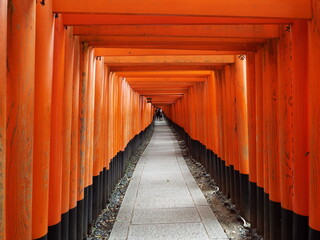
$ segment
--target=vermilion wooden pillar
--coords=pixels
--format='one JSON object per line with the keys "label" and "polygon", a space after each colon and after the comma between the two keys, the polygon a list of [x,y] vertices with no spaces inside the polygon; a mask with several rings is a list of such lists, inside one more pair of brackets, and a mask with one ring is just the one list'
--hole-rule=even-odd
{"label": "vermilion wooden pillar", "polygon": [[277,124],[279,129],[278,133],[279,143],[280,182],[281,196],[281,211],[282,227],[281,231],[282,235],[282,239],[292,239],[292,235],[293,231],[292,226],[292,202],[294,193],[293,190],[293,153],[294,153],[292,144],[294,140],[293,138],[292,108],[293,100],[292,85],[292,66],[291,37],[291,31],[286,31],[286,26],[282,26],[280,30],[280,38],[278,46],[278,87],[279,89],[278,120]]}
{"label": "vermilion wooden pillar", "polygon": [[[110,164],[114,154],[114,147],[113,149],[114,141],[114,113],[113,109],[114,103],[114,98],[113,94],[114,90],[114,73],[110,73],[108,79],[108,94],[107,92],[108,99],[107,104],[108,102],[107,111],[107,115],[108,121],[106,122],[108,125],[108,139],[107,143],[108,153],[108,160]],[[110,176],[111,178],[111,173]]]}
{"label": "vermilion wooden pillar", "polygon": [[267,69],[270,88],[269,96],[268,97],[270,105],[267,106],[270,111],[269,121],[269,127],[270,125],[268,136],[269,154],[268,152],[269,168],[269,194],[270,199],[269,203],[270,221],[270,240],[276,240],[281,238],[281,194],[279,186],[281,181],[280,178],[280,163],[278,158],[279,146],[278,133],[279,133],[277,121],[278,121],[278,109],[277,109],[279,102],[278,82],[277,65],[278,65],[277,58],[278,53],[277,48],[278,44],[278,40],[272,40],[268,50],[268,67]]}
{"label": "vermilion wooden pillar", "polygon": [[104,143],[103,136],[103,127],[104,123],[103,118],[103,103],[104,81],[104,74],[103,76],[104,68],[104,63],[102,58],[97,56],[96,63],[95,88],[95,97],[94,120],[94,130],[93,153],[93,219],[96,219],[99,213],[100,209],[100,195],[102,194],[101,189],[101,178],[103,177],[102,172],[101,162],[103,162],[103,147],[102,143]]}
{"label": "vermilion wooden pillar", "polygon": [[320,195],[320,180],[319,176],[320,168],[320,150],[319,146],[320,142],[320,130],[319,126],[320,106],[319,96],[320,86],[319,78],[320,74],[319,61],[320,63],[320,48],[319,44],[320,38],[319,32],[320,14],[320,5],[319,1],[313,1],[313,12],[314,10],[313,19],[308,24],[308,42],[309,46],[308,57],[308,89],[307,89],[309,97],[308,99],[309,135],[310,150],[304,154],[309,156],[310,160],[309,171],[309,236],[309,240],[320,239],[320,207],[319,203]]}
{"label": "vermilion wooden pillar", "polygon": [[[212,110],[211,112],[211,107],[213,104],[209,91],[209,85],[212,80],[212,74],[210,77],[209,75],[204,84],[204,90],[205,88],[204,95],[204,115],[207,120],[206,120],[204,128],[207,129],[213,129],[213,125],[212,120],[213,116],[210,114],[213,114]],[[209,133],[205,133],[207,148],[213,150],[212,146],[213,138],[213,131]],[[212,105],[208,104],[211,103]]]}
{"label": "vermilion wooden pillar", "polygon": [[[241,175],[240,168],[239,148],[238,137],[238,123],[236,114],[237,112],[237,107],[236,90],[235,92],[236,86],[236,69],[235,64],[232,64],[230,70],[230,83],[228,88],[230,96],[230,108],[226,112],[230,115],[230,119],[231,143],[232,148],[230,149],[231,155],[232,173],[230,174],[231,178],[231,192],[233,192],[236,205],[241,210],[241,190],[240,179]],[[228,138],[226,144],[230,141]]]}
{"label": "vermilion wooden pillar", "polygon": [[61,217],[62,183],[62,165],[63,143],[63,102],[64,80],[65,46],[65,31],[63,25],[63,20],[61,15],[57,15],[55,19],[54,53],[53,66],[53,79],[52,102],[51,129],[50,167],[49,190],[49,228],[48,239],[53,239],[57,240],[61,239]]}
{"label": "vermilion wooden pillar", "polygon": [[98,209],[99,207],[99,213],[106,205],[106,200],[105,196],[108,195],[103,193],[105,192],[106,194],[106,188],[107,184],[106,180],[105,157],[105,145],[106,143],[104,139],[106,128],[105,130],[106,125],[104,121],[105,121],[105,88],[106,90],[105,83],[105,73],[106,69],[104,63],[104,57],[101,58],[102,64],[102,77],[101,82],[102,80],[101,99],[101,114],[100,118],[102,123],[101,131],[100,135],[101,141],[99,142],[101,151],[100,152],[100,156],[101,158],[99,162],[100,168],[101,177],[100,180],[100,192],[99,197],[99,199],[100,197]]}
{"label": "vermilion wooden pillar", "polygon": [[6,68],[7,64],[6,60],[7,52],[7,0],[5,0],[0,2],[0,35],[2,36],[0,40],[0,239],[2,240],[6,239],[6,217],[5,219],[6,211],[5,205],[6,185],[5,177],[6,175],[6,114],[6,101],[7,101],[6,97],[7,83],[6,85],[7,77],[7,70]]}
{"label": "vermilion wooden pillar", "polygon": [[104,71],[103,88],[102,113],[103,125],[102,146],[102,164],[104,173],[103,184],[102,203],[104,207],[105,206],[107,202],[109,195],[108,183],[109,171],[108,146],[108,131],[109,131],[107,122],[108,120],[108,110],[107,112],[108,104],[108,90],[109,68],[105,64],[103,65]]}
{"label": "vermilion wooden pillar", "polygon": [[[209,94],[208,85],[209,77],[211,76],[208,76],[206,80],[203,84],[204,91],[203,94],[203,104],[204,106],[203,115],[205,119],[204,122],[203,130],[204,138],[205,139],[204,142],[206,146],[206,149],[212,149],[212,142],[213,134],[212,130],[208,132],[207,129],[213,129],[212,122],[211,118],[209,116],[209,112],[211,112],[209,108],[210,107],[209,103],[213,104],[212,99],[210,99]],[[209,159],[205,162],[207,162],[207,172],[209,172],[210,173],[208,164]],[[208,154],[206,152],[206,158],[208,158]]]}
{"label": "vermilion wooden pillar", "polygon": [[240,56],[235,56],[235,86],[236,112],[237,132],[238,156],[239,160],[240,182],[241,210],[245,218],[249,220],[250,218],[249,188],[249,159],[248,136],[248,110],[247,103],[248,105],[247,96],[247,91],[246,60],[245,56]]}
{"label": "vermilion wooden pillar", "polygon": [[79,37],[74,37],[74,69],[73,73],[72,106],[72,118],[71,141],[71,150],[70,173],[70,199],[69,206],[70,210],[69,217],[69,239],[73,240],[77,239],[77,214],[78,210],[77,206],[78,194],[78,170],[79,148],[79,92],[80,70],[80,54]]}
{"label": "vermilion wooden pillar", "polygon": [[212,150],[216,152],[216,153],[219,152],[219,148],[218,141],[219,141],[218,136],[219,132],[218,123],[218,104],[217,85],[217,81],[213,72],[209,77],[208,81],[209,95],[210,97],[211,95],[211,104],[209,104],[210,108],[212,121],[211,124],[213,125],[212,140]]}
{"label": "vermilion wooden pillar", "polygon": [[64,72],[63,101],[63,118],[62,131],[63,137],[62,160],[62,196],[61,213],[62,217],[61,222],[61,239],[68,239],[69,235],[69,214],[70,205],[69,207],[70,199],[70,176],[71,170],[70,166],[71,158],[71,146],[72,116],[72,100],[74,69],[74,46],[73,31],[72,27],[68,27],[65,31],[65,49]]}
{"label": "vermilion wooden pillar", "polygon": [[[32,0],[20,1],[12,0],[8,6],[8,49],[6,63],[7,61],[7,108],[6,165],[6,239],[32,239],[32,194],[33,160],[34,118],[34,90],[35,68],[35,31],[36,3]],[[4,85],[1,78],[2,87]],[[1,3],[1,6],[7,5]]]}
{"label": "vermilion wooden pillar", "polygon": [[257,228],[257,178],[256,145],[256,98],[256,91],[255,86],[256,88],[255,65],[255,54],[251,52],[246,54],[246,64],[247,86],[247,104],[248,128],[248,141],[249,171],[249,189],[250,197],[249,201],[250,205],[250,222],[253,227]]}
{"label": "vermilion wooden pillar", "polygon": [[265,54],[264,59],[264,70],[263,75],[264,79],[263,86],[264,90],[263,95],[264,100],[263,105],[265,115],[263,119],[264,123],[264,135],[263,139],[264,151],[265,172],[264,170],[265,178],[265,192],[267,193],[265,196],[265,213],[269,213],[269,217],[265,214],[265,231],[264,235],[266,239],[273,239],[275,240],[280,238],[281,222],[280,220],[281,216],[281,198],[279,184],[280,186],[280,165],[278,159],[278,128],[277,124],[278,118],[278,100],[279,96],[278,92],[277,57],[277,40],[269,40],[264,47]]}
{"label": "vermilion wooden pillar", "polygon": [[133,124],[132,121],[133,115],[129,114],[130,109],[129,108],[129,107],[131,103],[131,95],[130,88],[127,82],[122,78],[120,78],[121,96],[123,102],[122,111],[123,109],[122,113],[123,129],[122,127],[123,135],[123,140],[121,148],[123,151],[126,144],[129,140],[130,128],[133,126],[129,126]]}
{"label": "vermilion wooden pillar", "polygon": [[221,151],[219,141],[219,136],[220,132],[219,125],[219,101],[218,82],[216,76],[213,72],[212,74],[214,89],[213,95],[212,95],[214,99],[213,106],[214,104],[215,108],[212,113],[214,118],[214,126],[215,124],[214,131],[215,131],[214,135],[214,149],[212,149],[214,152],[213,161],[214,159],[213,166],[213,170],[215,177],[216,182],[217,180],[217,172],[218,156],[219,156]]}
{"label": "vermilion wooden pillar", "polygon": [[293,239],[297,240],[306,237],[308,233],[309,197],[309,188],[306,187],[305,183],[309,182],[309,173],[310,141],[308,129],[308,108],[311,106],[308,100],[308,84],[311,83],[305,80],[309,77],[308,70],[309,63],[308,60],[308,23],[305,21],[295,21],[292,27],[292,55],[293,93],[293,102],[292,109],[293,113],[292,117],[293,127],[293,159],[294,157],[293,166],[293,193],[294,191],[293,198]]}
{"label": "vermilion wooden pillar", "polygon": [[227,81],[229,74],[227,74],[227,72],[226,67],[223,73],[224,73],[221,77],[221,91],[222,109],[223,137],[223,143],[224,149],[223,154],[221,157],[221,164],[220,168],[221,172],[221,187],[224,193],[227,194],[227,190],[226,185],[227,185],[226,180],[226,167],[228,159],[228,155],[230,151],[230,145],[227,144],[227,141],[230,136],[230,132],[227,130],[231,130],[228,127],[228,114],[226,110],[228,108],[227,93],[226,95],[228,88],[229,84],[229,80]]}
{"label": "vermilion wooden pillar", "polygon": [[78,123],[79,131],[79,144],[78,167],[78,185],[77,183],[78,188],[77,192],[78,196],[77,211],[77,239],[82,240],[85,236],[84,230],[85,208],[85,191],[84,193],[86,174],[86,152],[87,138],[86,134],[87,120],[87,104],[88,96],[87,92],[88,84],[88,60],[89,54],[88,47],[87,43],[81,43],[80,50],[80,72],[79,95],[79,125]]}
{"label": "vermilion wooden pillar", "polygon": [[221,169],[220,164],[221,166],[221,158],[225,152],[224,143],[223,138],[224,140],[224,134],[223,112],[222,105],[223,107],[222,90],[222,73],[221,71],[217,72],[216,70],[215,74],[217,86],[217,94],[218,114],[218,131],[219,129],[218,136],[219,152],[218,152],[216,169],[217,173],[217,182],[221,188],[222,183],[221,179],[222,179]]}
{"label": "vermilion wooden pillar", "polygon": [[110,95],[112,100],[110,108],[112,121],[113,122],[111,126],[110,127],[112,132],[111,141],[112,141],[110,144],[112,151],[111,159],[114,160],[115,155],[117,154],[118,142],[117,135],[118,125],[121,120],[118,117],[118,113],[117,106],[120,107],[122,102],[118,101],[118,86],[117,82],[118,78],[116,74],[112,74],[111,80],[112,82],[112,89],[110,89]]}
{"label": "vermilion wooden pillar", "polygon": [[270,119],[269,121],[270,115],[270,86],[269,79],[267,78],[268,74],[267,70],[269,62],[268,61],[269,57],[268,52],[266,45],[264,45],[262,51],[262,67],[261,65],[262,73],[262,96],[263,112],[262,127],[261,131],[263,131],[262,139],[263,145],[263,161],[264,191],[264,231],[264,238],[270,239],[270,231],[269,226],[270,228],[269,205],[269,148],[269,142],[268,137],[270,125]]}
{"label": "vermilion wooden pillar", "polygon": [[109,156],[108,150],[109,152],[108,145],[108,135],[110,130],[108,127],[108,119],[109,93],[109,67],[105,65],[104,66],[105,70],[104,71],[104,89],[103,112],[103,122],[104,126],[103,149],[104,154],[103,156],[104,166],[106,169],[107,171],[109,168],[109,161],[108,154]]}
{"label": "vermilion wooden pillar", "polygon": [[201,107],[200,110],[201,110],[199,113],[199,119],[200,135],[201,143],[208,148],[209,148],[207,137],[207,133],[208,134],[211,132],[207,132],[205,128],[206,124],[207,120],[208,121],[206,117],[202,117],[205,116],[206,111],[204,107],[205,106],[204,101],[205,103],[204,93],[206,90],[204,86],[204,84],[203,82],[196,85],[197,87],[198,85],[198,93],[199,103]]}
{"label": "vermilion wooden pillar", "polygon": [[92,223],[92,187],[93,165],[93,153],[94,131],[94,108],[95,108],[94,104],[95,80],[95,64],[94,51],[92,47],[89,47],[88,80],[88,96],[87,100],[88,104],[87,119],[88,119],[87,124],[87,129],[86,134],[87,132],[86,159],[86,175],[85,188],[87,192],[88,197],[87,198],[87,222],[84,227],[85,234],[89,233],[88,232],[88,225]]}
{"label": "vermilion wooden pillar", "polygon": [[257,179],[257,229],[262,235],[264,231],[264,174],[263,141],[264,140],[263,135],[263,118],[264,114],[263,109],[263,89],[262,66],[262,48],[259,48],[255,55],[255,92],[256,94],[255,99],[256,109],[255,107],[256,113],[256,157]]}
{"label": "vermilion wooden pillar", "polygon": [[47,236],[48,226],[48,209],[49,187],[50,146],[51,126],[51,111],[52,91],[53,57],[54,31],[54,20],[52,10],[52,1],[48,0],[44,6],[39,1],[36,5],[36,36],[35,81],[35,104],[34,127],[34,152],[33,156],[34,160],[33,167],[33,171],[32,222],[32,238],[35,239],[43,238]]}
{"label": "vermilion wooden pillar", "polygon": [[225,66],[225,73],[222,86],[223,86],[223,90],[222,95],[224,103],[223,107],[224,115],[223,114],[224,122],[224,140],[226,148],[225,155],[224,159],[225,161],[224,177],[226,186],[226,193],[229,197],[234,196],[234,185],[233,181],[234,167],[234,147],[235,143],[233,137],[234,132],[233,131],[234,117],[233,108],[232,84],[233,79],[234,81],[233,70],[231,66]]}

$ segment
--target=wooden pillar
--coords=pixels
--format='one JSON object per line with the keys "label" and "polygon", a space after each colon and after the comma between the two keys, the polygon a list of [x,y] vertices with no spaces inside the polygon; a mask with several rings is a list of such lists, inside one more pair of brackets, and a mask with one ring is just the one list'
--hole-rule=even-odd
{"label": "wooden pillar", "polygon": [[248,129],[248,146],[249,168],[249,194],[250,212],[250,222],[253,227],[257,228],[257,174],[256,151],[256,92],[255,85],[256,87],[255,68],[255,53],[247,53],[246,56],[247,90],[247,107]]}
{"label": "wooden pillar", "polygon": [[233,171],[231,174],[231,183],[232,181],[231,189],[233,192],[236,204],[239,209],[241,209],[241,176],[240,165],[239,148],[238,133],[238,129],[239,125],[237,119],[237,110],[236,87],[236,65],[232,63],[231,68],[231,76],[229,88],[230,104],[230,108],[229,112],[230,116],[230,120],[231,142],[231,146],[230,150],[231,154],[230,158],[231,158],[232,169]]}
{"label": "wooden pillar", "polygon": [[282,235],[282,239],[292,239],[292,235],[293,231],[292,226],[292,210],[293,188],[293,170],[292,166],[293,162],[293,153],[292,114],[293,95],[292,94],[292,72],[291,31],[286,30],[286,26],[282,26],[280,29],[280,38],[278,48],[278,74],[279,78],[278,80],[279,94],[278,115],[279,113],[278,122],[278,127],[279,149],[280,173],[281,205],[281,211],[282,227],[281,231]]}
{"label": "wooden pillar", "polygon": [[74,57],[74,46],[73,31],[72,27],[68,27],[65,31],[65,46],[64,75],[63,98],[63,119],[62,132],[63,136],[62,159],[62,198],[61,213],[62,217],[61,222],[61,231],[62,239],[68,239],[69,235],[69,214],[70,205],[69,207],[70,199],[70,175],[71,171],[70,167],[71,157],[71,142],[72,120],[72,99],[73,85]]}
{"label": "wooden pillar", "polygon": [[265,197],[265,231],[264,235],[266,239],[280,239],[281,221],[281,208],[280,201],[281,203],[280,187],[280,165],[278,159],[278,128],[277,123],[278,116],[277,112],[278,108],[278,92],[277,85],[278,81],[277,70],[277,40],[269,40],[264,47],[265,52],[264,65],[264,80],[263,84],[264,94],[263,98],[264,100],[264,112],[265,114],[263,119],[264,123],[264,136],[263,140],[264,148],[264,156],[265,169],[264,174],[265,180],[264,184],[266,194]]}
{"label": "wooden pillar", "polygon": [[236,87],[236,68],[235,64],[232,64],[230,70],[231,70],[230,75],[230,83],[228,88],[230,96],[230,107],[227,111],[230,116],[230,122],[231,140],[227,140],[227,142],[231,141],[231,147],[230,149],[232,161],[232,167],[233,165],[231,176],[231,183],[232,181],[231,190],[234,195],[234,201],[238,209],[241,209],[241,178],[240,165],[238,135],[238,131],[237,110]]}
{"label": "wooden pillar", "polygon": [[6,62],[7,54],[7,0],[5,0],[0,2],[0,36],[2,36],[0,40],[0,240],[6,239],[6,211],[5,207],[6,185],[6,180],[5,182],[6,174],[6,115],[7,117],[6,109],[6,105],[7,77],[7,60]]}
{"label": "wooden pillar", "polygon": [[[205,87],[204,89],[204,84],[203,82],[196,85],[198,88],[197,94],[200,107],[198,114],[199,124],[199,137],[200,141],[203,145],[204,148],[204,146],[208,147],[208,143],[206,137],[207,134],[206,133],[205,128],[207,120],[207,119],[208,118],[204,117],[206,112],[204,108],[204,101],[205,103],[204,95]],[[204,150],[203,149],[203,154],[205,154]],[[206,162],[205,163],[206,165]]]}
{"label": "wooden pillar", "polygon": [[233,123],[234,118],[233,109],[233,99],[232,92],[231,88],[234,75],[233,74],[233,68],[230,66],[225,66],[225,75],[223,87],[224,87],[222,94],[223,94],[224,104],[223,111],[224,109],[224,133],[225,131],[224,138],[226,148],[224,160],[225,160],[224,176],[226,187],[226,193],[228,197],[234,198],[234,159],[234,142],[232,137],[234,133],[233,130]]}
{"label": "wooden pillar", "polygon": [[218,101],[217,96],[218,98],[217,91],[217,81],[213,72],[212,72],[208,80],[208,87],[209,91],[208,95],[210,100],[209,107],[211,113],[209,119],[211,119],[210,123],[213,128],[212,133],[212,144],[211,148],[215,153],[219,152],[219,148],[218,143],[219,139],[218,138],[219,131],[218,124]]}
{"label": "wooden pillar", "polygon": [[[309,121],[308,119],[309,131],[309,138],[310,148],[309,152],[305,152],[304,155],[309,155],[309,189],[309,240],[320,239],[320,207],[319,203],[320,195],[320,180],[319,176],[320,168],[320,150],[319,146],[320,142],[320,130],[319,126],[320,112],[320,104],[319,100],[320,82],[319,80],[320,72],[319,64],[320,60],[320,48],[319,44],[320,38],[320,31],[319,27],[320,21],[320,5],[319,1],[313,1],[313,19],[308,22],[308,42],[309,46],[308,57],[308,87],[307,91],[309,96],[308,101]],[[306,176],[301,175],[303,179]],[[305,76],[302,75],[305,80]]]}
{"label": "wooden pillar", "polygon": [[32,188],[33,166],[34,112],[34,90],[35,68],[35,29],[36,5],[35,1],[31,0],[22,1],[12,0],[8,6],[8,36],[7,41],[8,45],[7,60],[7,116],[6,157],[6,239],[32,239]]}
{"label": "wooden pillar", "polygon": [[106,197],[105,199],[106,193],[105,195],[107,189],[106,186],[107,186],[106,181],[106,162],[105,153],[106,143],[104,139],[105,139],[106,126],[105,121],[105,95],[106,93],[105,88],[106,90],[105,81],[105,74],[107,70],[107,69],[104,64],[104,57],[101,58],[102,64],[102,77],[101,82],[102,80],[102,87],[101,92],[102,90],[101,103],[101,126],[102,124],[101,131],[101,137],[100,146],[101,150],[100,154],[101,158],[100,163],[100,171],[101,175],[100,184],[100,193],[99,198],[100,196],[99,209],[99,213],[105,207],[106,203]]}
{"label": "wooden pillar", "polygon": [[218,138],[218,146],[219,152],[218,150],[217,154],[220,158],[222,154],[221,153],[223,149],[222,140],[223,136],[222,138],[223,131],[222,133],[222,122],[221,117],[222,119],[221,104],[221,83],[220,74],[216,71],[215,70],[216,87],[217,98],[216,96],[217,104],[217,118]]}
{"label": "wooden pillar", "polygon": [[92,188],[93,166],[93,153],[94,131],[94,112],[95,104],[94,106],[95,82],[95,64],[94,51],[92,47],[89,47],[89,57],[88,80],[88,97],[87,99],[88,103],[87,120],[88,118],[87,125],[87,132],[86,165],[86,181],[85,188],[87,191],[87,202],[88,207],[87,214],[87,223],[84,227],[84,230],[87,235],[89,228],[88,227],[92,222]]}
{"label": "wooden pillar", "polygon": [[264,141],[263,120],[264,115],[263,106],[263,80],[262,73],[263,75],[262,62],[263,55],[262,52],[262,48],[259,48],[255,56],[255,77],[256,81],[255,90],[256,94],[255,98],[256,110],[256,164],[257,172],[257,229],[259,233],[264,234],[264,154],[264,148],[263,139]]}
{"label": "wooden pillar", "polygon": [[268,136],[270,132],[269,128],[270,128],[268,119],[270,115],[270,86],[269,78],[267,78],[268,74],[267,65],[269,64],[268,59],[269,59],[268,50],[265,44],[262,50],[262,79],[263,113],[262,125],[263,137],[263,165],[264,187],[263,185],[264,191],[264,195],[263,199],[264,205],[264,232],[263,236],[268,240],[270,239],[270,233],[269,202],[269,161],[268,157],[269,153],[269,143]]}
{"label": "wooden pillar", "polygon": [[86,134],[87,122],[87,104],[88,96],[87,98],[88,78],[88,59],[89,55],[88,46],[86,42],[82,42],[80,48],[80,73],[79,96],[79,125],[78,123],[79,131],[79,139],[78,172],[78,187],[77,194],[78,192],[77,215],[77,239],[81,240],[85,237],[86,233],[84,231],[85,207],[85,191],[86,159],[86,152],[87,138]]}
{"label": "wooden pillar", "polygon": [[50,146],[51,128],[51,112],[52,90],[53,58],[54,30],[54,20],[52,10],[52,2],[48,0],[44,6],[39,1],[36,5],[36,41],[35,76],[35,104],[34,127],[33,181],[32,212],[32,239],[38,239],[47,235],[48,223],[48,209],[49,187]]}
{"label": "wooden pillar", "polygon": [[278,51],[277,53],[278,40],[272,40],[270,47],[268,51],[269,57],[268,70],[266,71],[270,74],[268,78],[270,83],[270,94],[268,98],[270,105],[268,105],[268,113],[270,109],[270,116],[266,118],[268,118],[270,128],[269,129],[268,140],[269,150],[268,159],[269,163],[268,167],[269,173],[269,194],[270,199],[269,203],[270,221],[270,240],[276,240],[281,238],[281,194],[279,186],[280,184],[280,163],[278,157],[279,146],[278,127],[278,101],[279,97],[278,88],[278,81],[277,66],[278,64],[277,59]]}
{"label": "wooden pillar", "polygon": [[250,218],[249,188],[249,163],[248,140],[248,126],[247,103],[247,88],[246,65],[246,57],[243,55],[235,56],[235,84],[236,114],[238,147],[238,151],[240,179],[240,189],[241,207],[241,211],[245,218],[249,220]]}
{"label": "wooden pillar", "polygon": [[[108,99],[107,114],[108,118],[107,122],[108,126],[108,146],[107,144],[108,150],[108,160],[111,168],[111,162],[114,155],[114,113],[113,109],[114,103],[114,94],[113,96],[114,90],[114,73],[111,72],[109,75],[108,80]],[[109,175],[110,181],[111,179],[111,169],[110,167]],[[110,188],[111,186],[111,180],[110,182]]]}
{"label": "wooden pillar", "polygon": [[79,144],[79,92],[80,70],[80,54],[79,37],[74,37],[74,61],[73,82],[72,87],[73,85],[72,94],[72,118],[71,141],[71,151],[70,174],[70,199],[69,206],[70,210],[69,215],[69,239],[73,240],[77,239],[77,213],[78,209],[77,205],[78,195],[78,180],[77,182],[78,174]]}
{"label": "wooden pillar", "polygon": [[104,173],[103,184],[103,206],[105,206],[107,202],[109,195],[108,182],[109,170],[108,172],[109,167],[108,148],[108,130],[109,132],[108,125],[108,110],[107,112],[108,104],[108,92],[109,68],[105,64],[103,65],[104,69],[104,76],[103,83],[104,81],[102,110],[103,112],[103,130],[102,149],[103,153],[102,158],[103,169]]}
{"label": "wooden pillar", "polygon": [[104,63],[102,58],[97,56],[96,63],[95,88],[95,97],[94,120],[94,130],[93,153],[93,219],[96,219],[99,213],[100,209],[100,195],[102,194],[101,189],[102,191],[101,184],[101,178],[103,178],[102,171],[103,153],[103,127],[104,123],[103,116],[103,107],[104,77]]}
{"label": "wooden pillar", "polygon": [[53,64],[53,80],[52,103],[51,132],[50,165],[49,192],[49,228],[48,239],[53,239],[57,240],[61,239],[61,216],[62,182],[62,165],[63,143],[63,134],[62,130],[63,126],[63,102],[64,80],[65,45],[65,31],[63,25],[63,20],[61,15],[58,15],[55,19],[54,55]]}
{"label": "wooden pillar", "polygon": [[[213,107],[212,111],[214,126],[213,131],[214,131],[213,135],[214,135],[213,143],[213,147],[214,155],[212,156],[213,160],[213,165],[212,167],[214,178],[217,182],[217,173],[218,155],[220,154],[221,148],[220,150],[219,139],[219,131],[220,133],[219,124],[219,100],[218,85],[217,81],[216,76],[213,72],[212,74],[212,87],[209,88],[213,90],[211,97],[212,95]],[[209,82],[210,83],[210,79]]]}
{"label": "wooden pillar", "polygon": [[221,87],[222,89],[221,94],[222,106],[222,110],[223,136],[223,144],[224,148],[223,154],[221,157],[220,173],[221,175],[221,186],[222,190],[226,193],[226,173],[225,171],[226,161],[225,159],[227,158],[229,150],[229,146],[227,145],[228,133],[228,124],[227,126],[228,121],[227,112],[226,113],[227,105],[226,86],[226,82],[227,74],[225,69],[224,71],[220,72],[222,73],[221,78]]}
{"label": "wooden pillar", "polygon": [[308,23],[305,21],[295,21],[292,27],[292,61],[293,87],[292,91],[293,97],[292,114],[293,130],[293,171],[293,182],[295,183],[293,186],[293,239],[297,240],[305,238],[308,234],[309,197],[309,188],[306,187],[305,183],[309,182],[309,154],[310,148],[309,141],[310,141],[308,129],[308,81],[306,80],[308,76]]}
{"label": "wooden pillar", "polygon": [[222,174],[221,170],[222,158],[224,154],[225,150],[224,141],[224,137],[225,131],[224,133],[223,112],[223,100],[222,95],[223,97],[222,90],[222,73],[220,70],[219,72],[215,72],[217,87],[217,92],[218,116],[218,127],[219,131],[218,135],[219,143],[219,150],[217,158],[216,168],[217,174],[217,184],[218,182],[220,189],[222,185]]}

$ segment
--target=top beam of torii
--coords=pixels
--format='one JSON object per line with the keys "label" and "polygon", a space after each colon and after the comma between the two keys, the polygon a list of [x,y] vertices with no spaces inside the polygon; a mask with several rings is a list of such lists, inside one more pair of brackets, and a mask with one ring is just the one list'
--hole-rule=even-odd
{"label": "top beam of torii", "polygon": [[287,18],[308,19],[312,18],[312,7],[311,0],[247,0],[243,1],[235,0],[200,0],[196,1],[192,0],[160,0],[162,1],[154,0],[97,0],[93,1],[83,0],[53,0],[53,12],[60,13],[86,13],[121,14],[129,14],[138,15],[142,14],[157,15],[168,15],[201,16],[234,17],[281,18]]}

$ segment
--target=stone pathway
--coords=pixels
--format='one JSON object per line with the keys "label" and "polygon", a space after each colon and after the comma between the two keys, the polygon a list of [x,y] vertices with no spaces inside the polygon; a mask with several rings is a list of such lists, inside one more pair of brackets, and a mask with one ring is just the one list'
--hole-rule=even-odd
{"label": "stone pathway", "polygon": [[219,240],[228,239],[206,200],[191,174],[182,156],[179,146],[166,122],[165,121],[156,122],[155,131],[149,144],[139,161],[137,165],[121,206],[118,216],[111,233],[110,239],[115,240],[173,240],[177,239],[184,240],[200,240],[215,239]]}

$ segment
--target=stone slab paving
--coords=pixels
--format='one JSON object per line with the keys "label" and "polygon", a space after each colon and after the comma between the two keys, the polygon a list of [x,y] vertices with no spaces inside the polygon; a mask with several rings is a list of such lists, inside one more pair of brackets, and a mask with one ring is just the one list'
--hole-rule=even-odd
{"label": "stone slab paving", "polygon": [[165,121],[156,121],[155,131],[149,144],[139,161],[134,172],[126,193],[110,236],[110,240],[205,240],[213,239],[220,240],[224,240],[228,239],[212,211],[201,191],[197,185],[186,164],[181,153],[178,143],[167,125]]}

